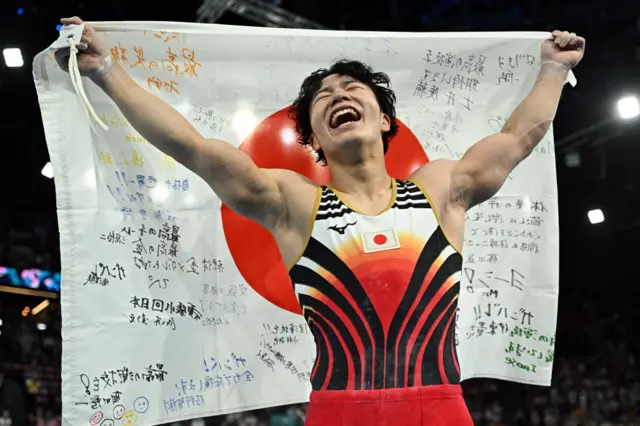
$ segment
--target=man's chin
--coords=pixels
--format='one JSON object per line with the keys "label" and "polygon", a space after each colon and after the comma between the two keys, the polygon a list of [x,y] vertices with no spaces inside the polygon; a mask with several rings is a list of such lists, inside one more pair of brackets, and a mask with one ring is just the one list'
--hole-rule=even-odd
{"label": "man's chin", "polygon": [[363,138],[355,132],[349,132],[337,136],[333,138],[333,143],[337,146],[360,144],[363,142]]}
{"label": "man's chin", "polygon": [[361,128],[357,126],[349,126],[349,127],[333,129],[331,133],[332,139],[334,142],[339,143],[350,140],[359,139],[362,132]]}

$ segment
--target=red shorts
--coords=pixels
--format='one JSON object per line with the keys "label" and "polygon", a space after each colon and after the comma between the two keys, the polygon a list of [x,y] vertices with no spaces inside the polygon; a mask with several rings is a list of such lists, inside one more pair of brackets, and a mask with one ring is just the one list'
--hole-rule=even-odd
{"label": "red shorts", "polygon": [[462,395],[462,391],[460,385],[435,385],[431,386],[376,390],[336,391],[312,391],[306,417],[305,426],[473,426],[473,422]]}

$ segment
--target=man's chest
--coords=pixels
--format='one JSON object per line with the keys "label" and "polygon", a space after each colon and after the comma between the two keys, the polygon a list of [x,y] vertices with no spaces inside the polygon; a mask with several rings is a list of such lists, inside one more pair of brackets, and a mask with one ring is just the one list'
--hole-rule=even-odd
{"label": "man's chest", "polygon": [[[420,250],[428,240],[430,236],[438,227],[438,222],[430,209],[417,210],[393,208],[375,217],[363,215],[353,212],[347,212],[341,215],[335,215],[327,214],[315,222],[311,235],[315,239],[337,255],[341,256],[347,252],[365,254],[396,251],[402,249]],[[397,254],[389,254],[395,257]]]}

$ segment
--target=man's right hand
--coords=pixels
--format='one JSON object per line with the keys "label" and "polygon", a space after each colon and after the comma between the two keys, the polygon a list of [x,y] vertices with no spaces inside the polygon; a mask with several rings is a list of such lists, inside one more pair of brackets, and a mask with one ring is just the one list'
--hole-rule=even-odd
{"label": "man's right hand", "polygon": [[[93,28],[85,23],[83,34],[78,49],[79,51],[77,56],[78,62],[78,67],[81,75],[93,79],[105,73],[112,62],[108,60],[109,52],[104,42]],[[68,72],[68,65],[70,53],[70,48],[65,48],[56,50],[55,57],[60,68]],[[60,22],[64,25],[79,25],[84,22],[78,17],[62,18]]]}

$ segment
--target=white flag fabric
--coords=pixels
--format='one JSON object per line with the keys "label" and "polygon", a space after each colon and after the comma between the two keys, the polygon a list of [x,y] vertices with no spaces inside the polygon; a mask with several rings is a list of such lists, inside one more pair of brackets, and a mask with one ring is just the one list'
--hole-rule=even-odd
{"label": "white flag fabric", "polygon": [[[68,75],[57,67],[51,47],[34,60],[34,77],[55,178],[62,258],[62,314],[63,328],[62,391],[64,425],[153,424],[307,401],[315,353],[313,338],[299,313],[292,287],[270,236],[258,225],[227,210],[205,182],[140,136],[108,97],[86,78],[82,80],[87,96],[108,131],[91,125]],[[287,110],[306,75],[341,58],[359,59],[392,77],[401,129],[386,158],[391,175],[402,178],[428,159],[458,158],[475,142],[499,129],[532,87],[540,67],[540,46],[548,33],[455,33],[439,34],[340,32],[254,28],[174,23],[93,23],[106,39],[112,55],[140,85],[166,101],[189,120],[204,136],[222,139],[248,153],[260,167],[289,167],[323,183],[328,175],[298,143]],[[553,139],[551,131],[528,159],[519,166],[496,197],[468,212],[463,251],[464,259],[456,341],[463,378],[488,377],[540,385],[550,385],[558,302],[558,210]]]}

